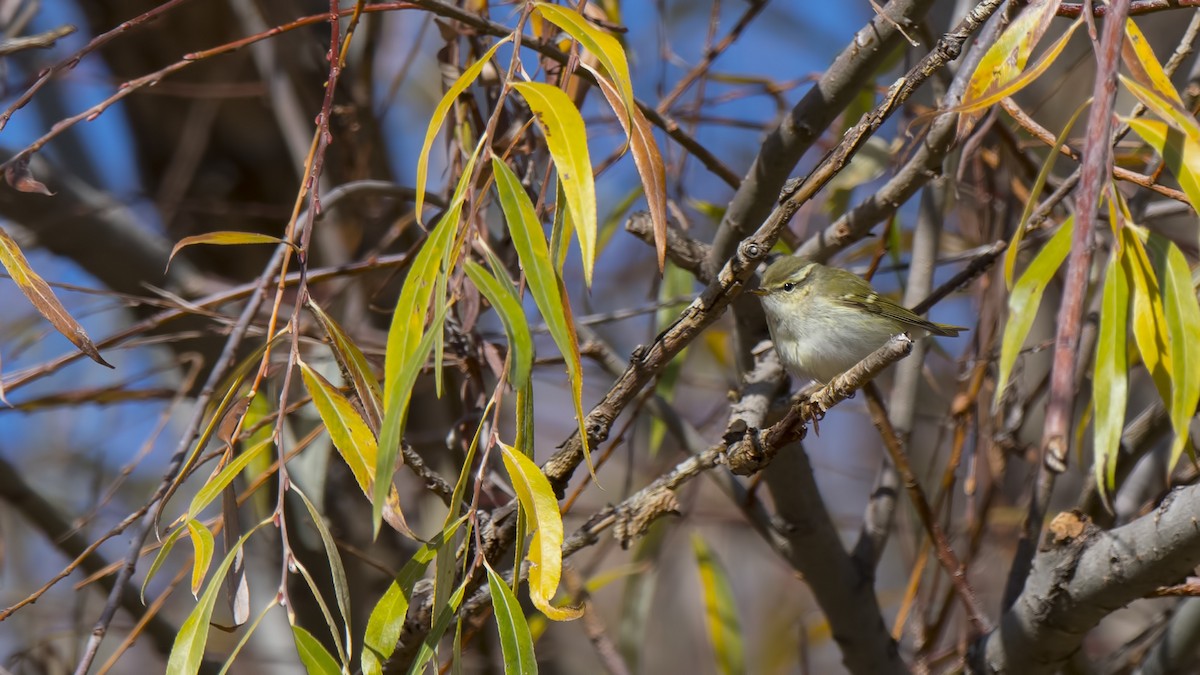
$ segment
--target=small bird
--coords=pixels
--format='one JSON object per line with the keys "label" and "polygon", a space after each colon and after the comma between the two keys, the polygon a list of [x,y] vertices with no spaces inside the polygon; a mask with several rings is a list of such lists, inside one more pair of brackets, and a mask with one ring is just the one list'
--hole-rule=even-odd
{"label": "small bird", "polygon": [[761,297],[772,339],[783,365],[795,377],[825,383],[849,369],[897,334],[908,331],[915,340],[928,335],[956,336],[967,328],[928,321],[889,299],[878,294],[867,281],[852,273],[789,255],[771,264],[764,273],[760,287],[750,292]]}

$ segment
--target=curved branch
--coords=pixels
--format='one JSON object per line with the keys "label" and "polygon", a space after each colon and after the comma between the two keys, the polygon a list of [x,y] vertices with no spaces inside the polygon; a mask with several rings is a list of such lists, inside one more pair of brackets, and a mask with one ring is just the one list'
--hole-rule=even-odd
{"label": "curved branch", "polygon": [[1115,609],[1148,595],[1166,581],[1184,578],[1200,561],[1200,485],[1174,490],[1155,511],[1112,531],[1101,531],[1076,510],[1059,514],[1048,528],[1053,540],[1036,557],[1022,593],[1003,616],[997,629],[974,643],[969,666],[977,673],[1019,672],[1025,675],[1056,672],[1059,666],[1078,649],[1087,632]]}

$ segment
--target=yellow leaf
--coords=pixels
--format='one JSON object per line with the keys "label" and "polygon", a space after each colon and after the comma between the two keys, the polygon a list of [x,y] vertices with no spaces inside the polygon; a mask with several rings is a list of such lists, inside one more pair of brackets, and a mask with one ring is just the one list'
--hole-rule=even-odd
{"label": "yellow leaf", "polygon": [[597,227],[597,214],[594,181],[583,118],[569,97],[561,90],[548,84],[535,82],[522,82],[512,84],[529,105],[544,136],[556,169],[579,240],[586,286],[591,286],[594,265]]}
{"label": "yellow leaf", "polygon": [[744,642],[735,600],[729,581],[728,574],[710,548],[698,534],[693,533],[691,538],[700,576],[705,612],[705,618],[718,672],[724,675],[746,672],[744,650]]}
{"label": "yellow leaf", "polygon": [[170,253],[167,264],[168,268],[175,255],[182,249],[189,246],[198,244],[219,245],[275,244],[292,244],[274,236],[259,233],[232,231],[218,231],[186,237],[177,242]]}
{"label": "yellow leaf", "polygon": [[[1036,0],[1029,4],[1003,32],[982,58],[968,83],[961,101],[961,109],[974,109],[974,105],[993,94],[1005,90],[1015,81],[1019,79],[1033,50],[1045,33],[1062,0]],[[1079,21],[1067,33],[1073,32]]]}
{"label": "yellow leaf", "polygon": [[511,480],[521,508],[526,514],[533,530],[533,538],[528,555],[529,565],[529,592],[533,604],[550,619],[561,621],[575,619],[582,615],[582,609],[555,607],[551,602],[557,590],[561,574],[563,533],[563,526],[557,500],[545,476],[534,462],[511,447],[501,443],[502,459]]}
{"label": "yellow leaf", "polygon": [[1163,401],[1169,407],[1171,399],[1171,369],[1169,336],[1158,279],[1147,255],[1142,239],[1135,226],[1129,225],[1121,229],[1121,262],[1130,281],[1133,294],[1132,302],[1133,332],[1138,351],[1147,370],[1150,374]]}
{"label": "yellow leaf", "polygon": [[371,499],[377,458],[377,440],[355,407],[330,383],[301,359],[299,364],[303,381],[322,420],[325,424],[335,447],[346,463],[366,496]]}
{"label": "yellow leaf", "polygon": [[54,294],[50,287],[31,267],[15,241],[0,227],[0,263],[37,311],[80,350],[99,364],[112,368],[114,367],[103,359],[98,350],[81,325],[73,319]]}
{"label": "yellow leaf", "polygon": [[1125,39],[1122,43],[1122,59],[1136,81],[1173,104],[1183,108],[1182,100],[1153,51],[1151,46],[1132,18],[1127,18],[1125,26]]}
{"label": "yellow leaf", "polygon": [[215,546],[213,536],[206,526],[193,519],[189,519],[186,524],[187,529],[194,548],[194,557],[191,584],[191,591],[194,597],[197,597],[202,585],[210,564]]}
{"label": "yellow leaf", "polygon": [[1122,121],[1130,126],[1141,138],[1158,152],[1166,165],[1178,181],[1193,209],[1200,212],[1200,142],[1186,134],[1181,132],[1162,121],[1142,118],[1124,118]]}

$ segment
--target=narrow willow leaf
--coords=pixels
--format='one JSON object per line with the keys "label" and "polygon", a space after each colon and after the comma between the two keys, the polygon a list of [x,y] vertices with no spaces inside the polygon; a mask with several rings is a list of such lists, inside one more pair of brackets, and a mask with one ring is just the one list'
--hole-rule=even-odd
{"label": "narrow willow leaf", "polygon": [[639,566],[642,572],[629,578],[622,591],[617,632],[619,649],[629,665],[640,664],[642,651],[652,647],[646,644],[645,636],[650,619],[658,576],[662,566],[656,563],[662,558],[668,530],[664,520],[658,520],[651,524],[649,531],[635,545],[632,564]]}
{"label": "narrow willow leaf", "polygon": [[554,162],[579,239],[586,286],[591,287],[594,266],[597,225],[597,212],[594,181],[583,118],[566,93],[550,84],[534,82],[521,82],[512,84],[530,107],[546,140],[549,151]]}
{"label": "narrow willow leaf", "polygon": [[1195,119],[1187,109],[1164,96],[1159,92],[1143,86],[1131,78],[1120,75],[1120,81],[1141,103],[1176,129],[1187,135],[1193,142],[1200,141],[1200,128]]}
{"label": "narrow willow leaf", "polygon": [[160,503],[159,514],[185,479],[191,475],[191,470],[199,455],[222,426],[227,424],[235,411],[241,409],[243,414],[250,408],[239,402],[235,403],[242,383],[249,372],[259,366],[265,350],[279,342],[289,334],[284,331],[280,331],[269,340],[264,341],[239,361],[217,389],[225,392],[217,403],[210,403],[209,421],[196,440],[187,458]]}
{"label": "narrow willow leaf", "polygon": [[511,35],[497,42],[477,61],[467,68],[463,72],[451,86],[436,106],[425,135],[417,163],[415,193],[415,212],[418,223],[424,223],[422,215],[427,179],[429,153],[437,134],[450,108],[460,95],[476,80],[483,69],[490,61],[499,47],[512,39]]}
{"label": "narrow willow leaf", "polygon": [[38,312],[81,351],[99,364],[112,368],[114,367],[104,360],[98,350],[81,325],[72,317],[54,294],[51,288],[31,267],[16,242],[0,227],[0,263],[14,282]]}
{"label": "narrow willow leaf", "polygon": [[527,279],[529,288],[554,340],[566,362],[583,450],[589,470],[595,479],[595,473],[591,460],[585,417],[582,406],[582,367],[574,324],[569,319],[569,299],[562,293],[558,277],[554,271],[543,231],[534,211],[533,206],[515,174],[502,162],[493,157],[493,167],[498,194],[512,238]]}
{"label": "narrow willow leaf", "polygon": [[1122,43],[1122,60],[1136,81],[1173,104],[1183,108],[1182,99],[1154,53],[1152,48],[1142,32],[1132,18],[1127,18],[1125,26],[1125,39]]}
{"label": "narrow willow leaf", "polygon": [[520,505],[527,515],[534,532],[528,558],[530,563],[529,578],[530,597],[534,605],[549,618],[560,621],[575,619],[582,615],[582,610],[574,608],[559,608],[550,603],[556,593],[561,575],[563,528],[558,503],[546,477],[532,460],[501,443],[502,458]]}
{"label": "narrow willow leaf", "polygon": [[614,83],[620,95],[621,107],[614,109],[620,118],[623,111],[631,111],[636,108],[633,95],[631,79],[625,52],[619,41],[612,35],[596,26],[574,10],[545,2],[535,2],[534,6],[544,19],[552,23],[571,36],[596,57]]}
{"label": "narrow willow leaf", "polygon": [[1070,250],[1071,236],[1074,226],[1074,217],[1070,216],[1033,260],[1014,287],[1008,301],[1009,315],[1002,340],[999,373],[996,394],[997,403],[1002,398],[1014,365],[1037,314],[1045,288],[1058,271]]}
{"label": "narrow willow leaf", "polygon": [[[677,319],[679,307],[666,304],[670,300],[690,295],[693,288],[693,277],[685,270],[672,263],[667,266],[658,291],[658,300],[660,307],[655,316],[655,331],[661,332]],[[691,347],[686,347],[670,361],[655,385],[655,393],[668,403],[673,402],[677,384]],[[649,447],[650,457],[657,456],[668,427],[662,418],[655,416],[651,419]]]}
{"label": "narrow willow leaf", "polygon": [[344,662],[348,662],[347,652],[338,631],[337,625],[326,601],[321,587],[316,582],[307,568],[297,560],[290,565],[301,577],[305,582],[329,630],[340,660]]}
{"label": "narrow willow leaf", "polygon": [[944,112],[970,113],[986,109],[1017,93],[1039,78],[1056,61],[1075,32],[1083,23],[1083,19],[1077,19],[1060,38],[1053,43],[1033,66],[1023,71],[1016,77],[998,89],[976,100],[962,104]]}
{"label": "narrow willow leaf", "polygon": [[292,625],[293,636],[299,657],[308,675],[342,675],[342,670],[337,661],[314,636],[302,627],[297,625]]}
{"label": "narrow willow leaf", "polygon": [[1036,204],[1040,202],[1040,196],[1062,148],[1066,141],[1071,130],[1081,114],[1090,104],[1090,99],[1077,108],[1055,140],[1054,144],[1041,168],[1028,197],[1016,230],[1010,243],[1005,253],[1004,276],[1007,288],[1012,291],[1016,261],[1020,251],[1020,246],[1030,217]]}
{"label": "narrow willow leaf", "polygon": [[1143,118],[1122,118],[1143,140],[1157,151],[1179,183],[1193,209],[1200,211],[1200,143],[1162,121]]}
{"label": "narrow willow leaf", "polygon": [[378,453],[376,438],[357,409],[335,387],[303,361],[298,361],[304,384],[337,450],[347,464],[364,494],[371,499]]}
{"label": "narrow willow leaf", "polygon": [[1162,261],[1159,273],[1162,287],[1164,312],[1170,337],[1171,371],[1172,390],[1169,410],[1175,437],[1172,443],[1169,467],[1174,468],[1188,444],[1190,423],[1200,402],[1200,305],[1191,282],[1191,272],[1183,255],[1174,242],[1152,235],[1149,242]]}
{"label": "narrow willow leaf", "polygon": [[[554,213],[554,218],[551,231],[550,244],[550,254],[554,264],[554,268],[561,278],[569,250],[571,239],[575,231],[574,221],[571,217],[569,209],[557,209]],[[556,185],[556,204],[566,204],[566,197],[560,181]]]}
{"label": "narrow willow leaf", "polygon": [[699,572],[705,609],[705,619],[714,653],[717,672],[728,675],[746,672],[744,652],[744,640],[736,609],[736,601],[725,569],[705,542],[697,533],[691,537]]}
{"label": "narrow willow leaf", "polygon": [[267,439],[244,451],[228,464],[215,476],[210,479],[196,494],[189,505],[186,515],[194,518],[206,507],[216,499],[224,488],[229,485],[246,466],[256,459],[259,454],[272,445],[272,439]]}
{"label": "narrow willow leaf", "polygon": [[409,675],[415,675],[424,671],[426,665],[434,656],[438,644],[441,640],[460,605],[465,592],[466,582],[459,585],[450,599],[448,606],[435,616],[429,632],[426,636],[411,663],[408,671]]}
{"label": "narrow willow leaf", "polygon": [[397,302],[389,330],[385,357],[384,414],[380,427],[376,471],[377,480],[372,495],[373,534],[378,534],[393,472],[398,458],[409,404],[417,376],[442,328],[446,305],[439,301],[440,309],[426,332],[423,328],[439,275],[444,275],[449,271],[441,268],[443,262],[449,259],[447,251],[453,243],[458,227],[467,187],[473,174],[475,160],[483,146],[481,141],[465,166],[448,209],[422,246],[410,268]]}
{"label": "narrow willow leaf", "polygon": [[217,231],[183,238],[176,243],[170,252],[167,263],[168,268],[175,255],[185,247],[201,244],[212,245],[282,244],[294,245],[278,237],[260,233],[232,231]]}
{"label": "narrow willow leaf", "polygon": [[194,597],[197,597],[212,559],[215,546],[214,537],[208,528],[194,519],[190,519],[185,523],[193,546],[194,554],[193,568],[191,579],[191,591]]}
{"label": "narrow willow leaf", "polygon": [[345,569],[336,544],[324,521],[322,515],[311,501],[293,482],[289,488],[302,500],[319,535],[323,544],[328,562],[336,600],[345,630],[344,638],[347,652],[352,651],[352,642],[350,620],[350,592]]}
{"label": "narrow willow leaf", "polygon": [[279,601],[278,596],[270,600],[260,611],[252,623],[251,622],[246,630],[240,631],[242,634],[238,642],[229,654],[217,675],[226,675],[243,648],[248,643],[255,633],[258,627],[269,611],[275,608]]}
{"label": "narrow willow leaf", "polygon": [[435,317],[430,330],[422,338],[415,351],[392,385],[392,405],[386,408],[378,447],[374,486],[372,494],[373,530],[377,537],[389,491],[394,489],[391,484],[402,441],[402,434],[408,411],[409,402],[417,377],[433,346],[435,333],[440,332],[446,314],[440,313]]}
{"label": "narrow willow leaf", "polygon": [[1144,246],[1135,226],[1128,225],[1121,230],[1122,261],[1133,292],[1132,299],[1133,333],[1139,354],[1165,405],[1170,406],[1172,365],[1169,341],[1170,337],[1163,306],[1163,299],[1159,283]]}
{"label": "narrow willow leaf", "polygon": [[457,519],[431,540],[421,546],[413,556],[401,569],[396,578],[375,606],[370,615],[365,633],[361,665],[364,675],[381,675],[383,663],[392,655],[401,634],[413,587],[424,575],[426,570],[442,543],[450,539],[465,520],[465,516]]}
{"label": "narrow willow leaf", "polygon": [[241,550],[248,538],[269,522],[269,519],[258,524],[239,539],[234,549],[227,554],[195,606],[180,627],[168,658],[166,675],[195,675],[198,671],[204,655],[212,612],[225,575],[232,564],[236,553]]}
{"label": "narrow willow leaf", "polygon": [[962,101],[966,104],[979,100],[987,95],[1003,88],[1022,73],[1033,50],[1044,35],[1062,0],[1036,0],[1029,4],[1004,30],[996,41],[983,56],[968,82]]}
{"label": "narrow willow leaf", "polygon": [[1106,504],[1115,486],[1115,469],[1120,448],[1120,439],[1124,425],[1128,392],[1128,358],[1127,341],[1129,298],[1129,285],[1118,252],[1114,251],[1106,267],[1094,370],[1094,451],[1093,465],[1097,487]]}
{"label": "narrow willow leaf", "polygon": [[363,405],[365,420],[373,432],[377,433],[383,416],[383,400],[382,389],[363,352],[336,321],[330,316],[310,297],[308,301],[308,307],[316,317],[330,340],[332,352]]}
{"label": "narrow willow leaf", "polygon": [[484,562],[503,656],[505,673],[533,674],[538,672],[533,643],[528,624],[518,600],[513,592],[505,582],[485,560]]}
{"label": "narrow willow leaf", "polygon": [[[247,409],[242,428],[248,430],[255,429],[243,441],[243,447],[256,447],[259,443],[272,439],[273,425],[267,422],[273,411],[270,397],[265,395],[255,395]],[[272,461],[270,454],[263,453],[248,463],[243,471],[243,478],[247,484],[252,484],[265,473],[271,469]],[[269,504],[270,497],[265,490],[256,490],[251,496],[251,506],[256,520],[266,516],[267,510],[273,506]]]}
{"label": "narrow willow leaf", "polygon": [[172,550],[176,542],[183,532],[187,531],[186,526],[181,526],[172,531],[170,535],[163,542],[155,558],[147,572],[141,587],[141,601],[145,605],[145,592],[148,585],[161,567]]}
{"label": "narrow willow leaf", "polygon": [[534,351],[532,337],[519,298],[514,295],[510,295],[506,287],[477,263],[468,260],[465,265],[467,275],[496,311],[505,329],[509,341],[510,357],[509,380],[514,389],[519,390],[524,388],[530,381]]}
{"label": "narrow willow leaf", "polygon": [[[667,209],[665,164],[653,134],[653,129],[641,110],[635,106],[629,109],[629,121],[625,120],[617,108],[620,102],[616,86],[601,74],[593,71],[602,92],[615,110],[629,140],[635,166],[640,176],[653,226],[657,260],[660,274],[664,273],[667,230]],[[584,63],[585,68],[592,69]]]}

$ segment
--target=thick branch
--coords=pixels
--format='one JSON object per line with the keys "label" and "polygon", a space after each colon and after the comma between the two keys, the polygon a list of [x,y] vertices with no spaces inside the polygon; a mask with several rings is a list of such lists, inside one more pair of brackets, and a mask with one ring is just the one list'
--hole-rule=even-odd
{"label": "thick branch", "polygon": [[1200,485],[1174,490],[1156,510],[1123,527],[1102,532],[1077,512],[1066,512],[1055,518],[1048,529],[1054,540],[1037,555],[1022,593],[1002,618],[998,628],[975,643],[969,662],[975,673],[1019,673],[1030,675],[1055,672],[1079,647],[1086,633],[1114,610],[1147,595],[1160,586],[1185,577],[1200,561]]}

